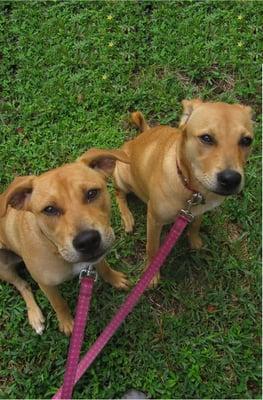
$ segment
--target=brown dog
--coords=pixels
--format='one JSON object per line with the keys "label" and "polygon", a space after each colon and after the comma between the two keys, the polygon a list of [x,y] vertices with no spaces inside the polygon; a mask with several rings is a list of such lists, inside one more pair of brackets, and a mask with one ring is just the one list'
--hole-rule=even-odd
{"label": "brown dog", "polygon": [[[143,132],[139,136],[123,145],[122,149],[128,156],[131,164],[116,163],[114,174],[117,200],[126,232],[131,232],[135,223],[126,201],[126,193],[133,192],[147,204],[147,264],[151,261],[159,247],[161,230],[164,224],[168,224],[174,221],[180,209],[185,207],[187,200],[191,198],[192,190],[201,192],[205,199],[205,204],[194,207],[192,212],[196,217],[189,230],[189,240],[192,248],[200,248],[202,243],[199,233],[201,214],[221,204],[225,197],[239,192],[244,184],[244,175],[243,168],[247,159],[253,135],[252,131],[251,108],[237,104],[215,103],[203,102],[199,99],[182,101],[184,110],[179,129],[166,126],[149,127],[139,111],[132,114],[133,121]],[[160,276],[156,276],[152,284],[156,284]]]}
{"label": "brown dog", "polygon": [[104,279],[115,287],[126,289],[128,285],[128,281],[122,273],[112,270],[103,259],[105,254],[112,244],[115,236],[110,225],[110,199],[107,189],[105,180],[113,171],[116,160],[128,162],[127,156],[121,150],[102,150],[90,149],[75,162],[47,172],[39,176],[25,176],[16,178],[0,197],[0,250],[0,278],[13,284],[19,291],[25,300],[28,312],[29,322],[36,332],[41,334],[44,328],[44,318],[40,309],[36,303],[29,285],[17,275],[14,265],[22,259],[33,278],[47,296],[57,315],[60,330],[68,335],[72,332],[73,321],[67,305],[57,289],[57,285],[79,273],[81,266],[81,262],[96,264],[98,271]]}

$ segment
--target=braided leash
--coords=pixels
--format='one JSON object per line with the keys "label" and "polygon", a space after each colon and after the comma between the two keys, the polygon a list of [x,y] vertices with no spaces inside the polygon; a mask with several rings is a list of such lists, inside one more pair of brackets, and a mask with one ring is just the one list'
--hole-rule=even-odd
{"label": "braided leash", "polygon": [[83,268],[80,273],[80,280],[81,284],[75,316],[73,330],[70,342],[66,367],[62,389],[61,398],[66,399],[70,399],[73,391],[75,377],[76,375],[78,364],[81,348],[83,341],[85,328],[88,317],[94,282],[97,278],[96,272],[94,271],[92,266],[88,265],[89,266]]}

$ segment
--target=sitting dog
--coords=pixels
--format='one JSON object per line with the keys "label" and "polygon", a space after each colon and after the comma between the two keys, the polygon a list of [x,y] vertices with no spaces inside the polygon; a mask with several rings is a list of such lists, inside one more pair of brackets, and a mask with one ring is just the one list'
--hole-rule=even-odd
{"label": "sitting dog", "polygon": [[127,156],[121,150],[104,150],[90,149],[75,162],[49,171],[39,176],[24,176],[16,178],[10,185],[5,192],[0,195],[0,279],[12,283],[20,292],[26,303],[28,313],[29,323],[38,334],[42,334],[44,327],[44,317],[34,298],[31,288],[16,272],[15,265],[22,259],[31,275],[46,295],[55,311],[59,322],[59,329],[67,335],[72,332],[73,321],[67,304],[58,291],[57,285],[79,273],[81,268],[81,263],[95,264],[100,275],[114,287],[126,289],[129,283],[122,273],[112,270],[103,258],[113,242],[114,234],[110,224],[110,199],[106,185],[106,179],[113,171],[116,160],[128,162]]}
{"label": "sitting dog", "polygon": [[[164,224],[172,223],[181,209],[185,207],[193,192],[200,192],[205,199],[205,203],[191,208],[195,218],[188,232],[191,247],[197,249],[203,245],[199,233],[201,214],[221,204],[225,197],[240,192],[244,184],[244,173],[243,169],[248,156],[253,137],[250,107],[237,104],[233,104],[204,102],[199,99],[182,101],[184,111],[178,129],[167,126],[157,126],[150,128],[139,111],[132,114],[132,120],[143,133],[123,145],[121,149],[129,156],[130,164],[124,164],[117,161],[113,176],[116,187],[116,197],[126,232],[132,232],[134,224],[134,219],[128,207],[126,197],[127,193],[132,192],[147,204],[147,266],[159,248],[161,231]],[[153,280],[152,285],[158,284],[159,274]]]}

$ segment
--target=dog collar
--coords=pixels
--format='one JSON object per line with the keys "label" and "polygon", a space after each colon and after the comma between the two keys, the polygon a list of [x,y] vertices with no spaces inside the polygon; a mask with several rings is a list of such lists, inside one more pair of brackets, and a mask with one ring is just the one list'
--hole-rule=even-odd
{"label": "dog collar", "polygon": [[193,193],[198,193],[198,191],[193,188],[189,185],[189,183],[187,179],[183,174],[183,173],[178,164],[178,162],[176,162],[178,174],[180,177],[182,182],[186,189],[187,189]]}

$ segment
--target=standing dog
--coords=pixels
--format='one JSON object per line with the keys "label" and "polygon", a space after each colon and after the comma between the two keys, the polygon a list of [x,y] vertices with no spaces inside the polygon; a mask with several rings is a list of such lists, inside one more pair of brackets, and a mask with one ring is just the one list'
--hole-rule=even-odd
{"label": "standing dog", "polygon": [[16,178],[0,197],[0,278],[13,284],[21,294],[26,303],[30,325],[40,335],[44,330],[44,317],[34,298],[32,291],[28,284],[16,273],[15,264],[22,259],[31,275],[48,298],[57,315],[60,330],[68,335],[72,332],[73,321],[67,304],[61,296],[57,288],[59,284],[79,273],[81,267],[78,263],[85,262],[91,264],[96,264],[98,271],[106,281],[115,287],[126,289],[129,283],[122,273],[112,270],[103,258],[114,240],[114,234],[110,224],[110,199],[105,182],[108,175],[112,174],[116,160],[128,162],[127,156],[121,150],[102,150],[90,149],[74,163],[68,164],[37,176],[25,176]]}
{"label": "standing dog", "polygon": [[[189,239],[191,248],[200,248],[202,243],[199,233],[201,221],[201,214],[221,204],[225,197],[240,192],[244,184],[244,173],[243,169],[248,156],[253,137],[251,115],[251,108],[243,105],[233,104],[203,102],[199,99],[182,101],[184,110],[178,129],[167,126],[158,126],[150,128],[139,111],[132,114],[132,120],[143,133],[132,140],[125,143],[121,148],[128,156],[130,160],[129,165],[117,161],[114,173],[117,201],[126,232],[132,232],[134,224],[134,219],[128,207],[126,197],[127,193],[132,192],[147,204],[147,266],[159,248],[161,231],[164,224],[173,223],[180,209],[184,208],[193,191],[199,192],[204,196],[205,204],[194,207],[193,212],[195,219],[189,230]],[[158,284],[159,275],[154,278],[152,285]]]}

